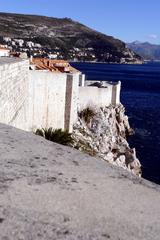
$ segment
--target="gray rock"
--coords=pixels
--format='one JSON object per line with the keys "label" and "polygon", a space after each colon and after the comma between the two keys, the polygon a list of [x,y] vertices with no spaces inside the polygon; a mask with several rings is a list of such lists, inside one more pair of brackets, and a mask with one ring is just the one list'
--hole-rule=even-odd
{"label": "gray rock", "polygon": [[[78,123],[75,124],[74,129],[72,136],[73,136],[75,142],[74,146],[75,146],[83,151],[84,150],[89,152],[89,154],[93,151],[95,151],[97,156],[107,161],[130,171],[139,176],[141,175],[141,165],[138,159],[137,159],[135,150],[130,148],[128,143],[126,139],[128,135],[132,132],[128,121],[128,117],[125,114],[125,109],[123,105],[120,105],[115,107],[113,106],[105,107],[95,110],[95,116],[92,118],[90,126],[86,124],[84,120],[79,118]],[[122,154],[125,155],[125,163],[123,158],[120,157]],[[89,145],[89,148],[85,147]],[[81,142],[83,138],[83,143]],[[79,131],[81,134],[80,136]]]}

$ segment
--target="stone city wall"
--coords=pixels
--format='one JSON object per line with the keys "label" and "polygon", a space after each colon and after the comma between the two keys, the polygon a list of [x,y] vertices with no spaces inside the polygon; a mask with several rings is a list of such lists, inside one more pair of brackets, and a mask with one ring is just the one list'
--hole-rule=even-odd
{"label": "stone city wall", "polygon": [[70,75],[67,75],[66,91],[66,95],[65,112],[65,129],[67,129],[71,132],[72,132],[73,124],[76,122],[77,118],[77,114],[78,100],[79,82],[80,75],[79,74],[75,74],[73,75],[69,74]]}
{"label": "stone city wall", "polygon": [[79,110],[81,110],[87,107],[105,107],[111,105],[118,105],[120,102],[120,94],[121,84],[119,81],[117,84],[113,84],[105,83],[104,87],[90,86],[91,83],[95,83],[97,81],[86,81],[90,85],[83,87],[79,87]]}
{"label": "stone city wall", "polygon": [[29,130],[34,130],[38,128],[47,128],[49,127],[66,129],[72,132],[72,127],[77,118],[77,110],[78,92],[79,74],[65,74],[53,73],[46,71],[30,71],[29,74],[29,108],[28,106],[29,111],[28,115],[29,119]]}
{"label": "stone city wall", "polygon": [[0,61],[0,122],[8,124],[25,130],[27,126],[26,127],[27,119],[27,111],[26,106],[28,87],[28,68],[29,64],[28,60],[21,60],[9,59],[2,58]]}
{"label": "stone city wall", "polygon": [[84,88],[84,76],[78,73],[70,74],[53,73],[48,71],[33,70],[29,70],[29,64],[28,60],[9,58],[0,58],[0,122],[8,124],[27,131],[34,131],[38,128],[47,128],[51,127],[56,128],[66,129],[72,132],[72,128],[77,119],[77,108],[83,109],[89,106],[102,107],[112,104],[114,105],[119,104],[120,100],[119,98],[120,94],[120,83],[114,85],[106,83],[104,87],[101,88],[88,86]]}
{"label": "stone city wall", "polygon": [[28,109],[29,125],[29,130],[34,130],[38,128],[46,128],[51,127],[56,128],[60,128],[64,129],[65,106],[66,83],[66,75],[61,74],[57,74],[46,71],[29,71],[29,105]]}

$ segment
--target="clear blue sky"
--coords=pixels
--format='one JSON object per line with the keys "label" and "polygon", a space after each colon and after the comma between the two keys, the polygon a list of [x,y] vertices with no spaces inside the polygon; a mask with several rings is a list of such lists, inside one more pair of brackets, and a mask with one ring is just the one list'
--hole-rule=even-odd
{"label": "clear blue sky", "polygon": [[23,13],[43,15],[57,17],[68,17],[78,21],[88,26],[106,34],[111,35],[120,39],[124,41],[130,42],[136,40],[144,41],[148,41],[154,43],[160,43],[160,0],[0,0],[0,12],[10,12]]}

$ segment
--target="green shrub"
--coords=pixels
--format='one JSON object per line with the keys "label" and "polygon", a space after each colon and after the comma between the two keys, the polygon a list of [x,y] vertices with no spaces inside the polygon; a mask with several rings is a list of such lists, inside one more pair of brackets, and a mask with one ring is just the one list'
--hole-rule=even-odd
{"label": "green shrub", "polygon": [[41,136],[50,141],[58,143],[64,145],[69,145],[73,144],[73,139],[70,133],[66,130],[63,131],[62,129],[53,129],[51,126],[50,128],[46,129],[48,128],[42,129],[37,129],[35,133],[37,135]]}
{"label": "green shrub", "polygon": [[94,109],[93,111],[91,108],[87,107],[87,108],[83,110],[79,113],[79,116],[81,119],[85,119],[84,120],[87,124],[91,122],[90,121],[95,115]]}
{"label": "green shrub", "polygon": [[44,137],[44,131],[41,129],[37,129],[35,133],[37,135]]}

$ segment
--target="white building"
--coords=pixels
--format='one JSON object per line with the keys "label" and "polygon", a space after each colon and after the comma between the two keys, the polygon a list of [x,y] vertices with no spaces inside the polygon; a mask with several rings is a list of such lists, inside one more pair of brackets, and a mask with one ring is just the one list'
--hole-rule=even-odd
{"label": "white building", "polygon": [[0,57],[8,57],[10,54],[10,49],[4,47],[0,47]]}

